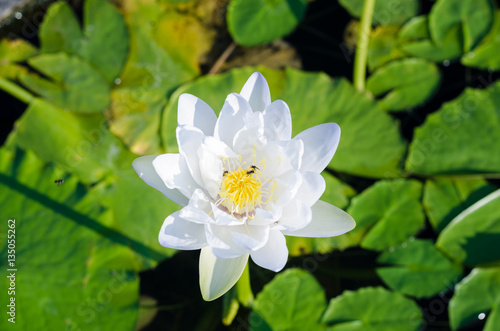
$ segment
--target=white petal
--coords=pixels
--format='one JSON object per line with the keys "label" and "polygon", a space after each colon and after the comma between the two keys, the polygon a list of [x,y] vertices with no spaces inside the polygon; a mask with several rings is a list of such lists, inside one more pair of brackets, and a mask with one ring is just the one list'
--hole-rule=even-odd
{"label": "white petal", "polygon": [[252,115],[252,111],[247,101],[241,96],[235,93],[229,94],[220,113],[218,121],[217,121],[214,133],[214,137],[226,143],[229,147],[233,147],[233,141],[235,134],[245,126],[245,121]]}
{"label": "white petal", "polygon": [[274,178],[274,182],[276,186],[273,192],[273,197],[276,199],[275,204],[279,206],[283,206],[287,205],[294,199],[302,185],[303,179],[301,172],[293,170]]}
{"label": "white petal", "polygon": [[310,223],[312,218],[312,214],[311,207],[305,203],[299,200],[294,200],[287,205],[283,207],[283,211],[282,216],[278,223],[282,227],[289,231],[294,231],[306,227]]}
{"label": "white petal", "polygon": [[335,123],[324,123],[308,129],[298,134],[293,140],[302,140],[304,144],[304,152],[302,160],[302,164],[300,170],[305,171],[310,171],[319,173],[324,170],[331,160],[338,146],[340,137],[340,127]]}
{"label": "white petal", "polygon": [[221,259],[213,255],[209,247],[205,247],[200,251],[199,270],[199,279],[201,292],[204,300],[209,301],[217,299],[229,290],[237,281],[243,272],[248,260],[248,254],[244,254],[238,257],[230,259]]}
{"label": "white petal", "polygon": [[355,222],[351,216],[344,211],[326,202],[319,200],[316,204],[312,206],[312,220],[308,225],[301,229],[294,231],[281,231],[286,235],[304,237],[330,237],[340,235],[349,231],[355,227]]}
{"label": "white petal", "polygon": [[324,192],[326,188],[325,180],[321,174],[314,172],[302,172],[303,177],[302,184],[298,190],[295,198],[300,200],[311,206],[317,202]]}
{"label": "white petal", "polygon": [[163,154],[157,156],[153,161],[153,167],[169,189],[177,189],[184,195],[189,198],[190,198],[196,188],[198,188],[198,184],[193,179],[184,158],[179,154]]}
{"label": "white petal", "polygon": [[180,217],[189,221],[202,224],[210,223],[214,221],[209,215],[211,211],[211,204],[209,199],[201,189],[196,189],[191,198],[189,202],[188,206],[184,207],[180,212]]}
{"label": "white petal", "polygon": [[213,203],[211,203],[212,210],[215,220],[215,224],[217,225],[238,226],[242,224],[242,222],[237,219],[226,211],[221,210],[222,207],[220,208]]}
{"label": "white petal", "polygon": [[202,131],[206,136],[212,136],[214,131],[215,126],[217,119],[217,117],[211,107],[202,100],[191,94],[183,94],[179,97],[178,104],[178,125],[188,125],[196,127]]}
{"label": "white petal", "polygon": [[132,165],[134,169],[141,178],[149,185],[153,187],[161,192],[171,200],[177,203],[182,206],[188,205],[188,198],[177,189],[170,189],[166,186],[164,181],[158,174],[155,169],[153,165],[153,161],[158,155],[149,155],[147,156],[143,156],[138,158],[133,161]]}
{"label": "white petal", "polygon": [[271,99],[269,87],[263,75],[258,72],[252,74],[243,87],[240,93],[249,103],[253,111],[257,111],[261,112],[271,103]]}
{"label": "white petal", "polygon": [[267,141],[264,135],[264,121],[262,113],[255,113],[245,121],[245,127],[237,132],[234,137],[233,142],[233,148],[238,154],[243,155],[250,155],[254,152],[254,147],[257,144],[261,145],[265,145]]}
{"label": "white petal", "polygon": [[218,194],[221,184],[223,172],[223,167],[222,162],[218,155],[211,152],[206,146],[207,145],[202,145],[198,150],[198,155],[200,162],[201,174],[203,182],[203,186],[207,191],[210,195],[213,200],[217,199]]}
{"label": "white petal", "polygon": [[200,161],[198,156],[197,151],[201,144],[205,136],[202,131],[197,128],[186,125],[178,126],[176,131],[179,148],[179,152],[185,159],[192,177],[199,185],[201,188],[203,185],[200,167]]}
{"label": "white petal", "polygon": [[281,232],[277,230],[271,230],[269,235],[269,239],[267,242],[267,244],[260,249],[256,251],[250,253],[252,260],[258,265],[264,268],[277,272],[281,270],[285,265],[287,261],[288,255],[288,251],[285,238]]}
{"label": "white petal", "polygon": [[263,247],[267,243],[269,236],[269,226],[253,226],[247,224],[246,228],[236,227],[231,227],[231,233],[233,241],[239,246],[243,248],[248,251],[254,251],[259,249]]}
{"label": "white petal", "polygon": [[264,120],[264,128],[265,136],[270,140],[290,140],[292,131],[292,123],[290,111],[288,105],[284,101],[280,100],[276,100],[266,108],[263,114]]}
{"label": "white petal", "polygon": [[265,163],[262,168],[264,175],[268,178],[275,178],[291,170],[297,170],[300,168],[304,152],[304,143],[300,140],[291,140],[287,141],[272,141],[267,144],[266,148],[258,153],[257,159],[265,158]]}
{"label": "white petal", "polygon": [[[205,231],[208,245],[209,245],[214,255],[221,258],[233,258],[241,255],[247,252],[245,249],[239,246],[233,241],[230,229],[231,227],[223,225],[224,226],[220,226],[213,224],[205,224]],[[240,226],[244,228],[243,224]]]}
{"label": "white petal", "polygon": [[159,235],[159,241],[162,246],[183,250],[192,250],[199,249],[207,245],[207,243],[204,229],[204,225],[195,223],[183,219],[179,216],[180,210],[167,217],[162,226]]}

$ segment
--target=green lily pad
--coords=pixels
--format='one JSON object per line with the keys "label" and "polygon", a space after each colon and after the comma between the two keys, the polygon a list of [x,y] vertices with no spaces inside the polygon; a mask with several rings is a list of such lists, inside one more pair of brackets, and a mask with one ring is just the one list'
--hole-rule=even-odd
{"label": "green lily pad", "polygon": [[429,219],[430,223],[436,232],[441,232],[446,225],[461,212],[482,198],[496,190],[495,186],[489,184],[483,179],[449,179],[441,178],[439,179],[427,180],[425,184],[423,200],[423,204]]}
{"label": "green lily pad", "polygon": [[[7,287],[0,295],[0,299],[7,303],[15,297],[15,326],[20,330],[47,329],[55,330],[72,329],[91,329],[108,328],[133,329],[137,318],[139,281],[136,275],[133,254],[127,247],[117,244],[101,223],[105,216],[105,212],[94,195],[74,177],[52,164],[45,164],[31,152],[10,151],[3,148],[0,152],[0,197],[2,204],[0,215],[4,221],[0,224],[2,234],[0,256],[6,263],[10,254],[7,244],[7,232],[14,235],[11,242],[15,247],[15,257],[9,266],[12,270],[8,270],[5,265],[0,271],[2,279],[15,273],[15,294],[8,295]],[[12,324],[4,317],[0,322],[0,328],[8,329]],[[53,180],[64,178],[63,184],[57,185]],[[10,224],[16,228],[7,229]]]}
{"label": "green lily pad", "polygon": [[387,330],[398,331],[402,331],[419,330],[422,324],[422,314],[417,304],[411,300],[406,298],[401,294],[392,292],[380,287],[367,287],[354,291],[345,291],[339,296],[331,300],[323,316],[323,322],[329,324],[334,324],[327,330],[336,331],[341,331],[345,330],[354,331],[383,331]]}
{"label": "green lily pad", "polygon": [[431,39],[428,24],[428,17],[424,15],[415,17],[408,21],[401,29],[398,36],[400,48],[405,52],[412,55],[435,62],[450,61],[461,56],[463,52],[463,49],[460,32],[460,27],[456,26],[451,28],[444,37],[439,46]]}
{"label": "green lily pad", "polygon": [[2,39],[0,42],[0,76],[12,80],[16,80],[19,74],[28,72],[26,68],[17,64],[17,63],[25,61],[38,53],[37,49],[29,43],[21,39],[10,40],[6,39]]}
{"label": "green lily pad", "polygon": [[474,266],[498,262],[500,259],[500,251],[497,246],[500,240],[500,190],[498,190],[480,200],[454,218],[441,233],[437,239],[436,246],[455,261],[466,263],[467,265]]}
{"label": "green lily pad", "polygon": [[482,69],[487,69],[500,70],[500,59],[497,55],[500,48],[500,11],[496,9],[495,13],[493,25],[490,31],[477,47],[470,52],[464,55],[461,60],[461,63],[466,66]]}
{"label": "green lily pad", "polygon": [[450,299],[449,310],[450,321],[452,330],[456,330],[462,327],[472,326],[473,322],[478,322],[485,317],[485,313],[490,312],[483,331],[493,331],[497,329],[500,322],[500,268],[474,268],[472,272],[459,283],[455,288],[455,295]]}
{"label": "green lily pad", "polygon": [[164,112],[162,123],[162,137],[166,151],[174,152],[178,149],[174,131],[177,124],[177,100],[181,93],[190,93],[205,101],[218,114],[227,95],[232,92],[239,92],[247,78],[255,71],[261,71],[269,84],[272,100],[281,99],[289,105],[292,117],[294,135],[315,125],[328,122],[337,122],[342,130],[341,142],[330,165],[334,169],[339,171],[367,177],[378,177],[391,178],[401,176],[398,166],[405,150],[405,144],[398,132],[397,123],[387,114],[382,111],[367,95],[360,93],[344,79],[333,79],[322,73],[308,73],[290,68],[284,72],[248,67],[243,69],[234,69],[223,74],[202,77],[179,88],[172,96]]}
{"label": "green lily pad", "polygon": [[400,30],[400,26],[388,25],[382,25],[377,27],[371,32],[368,47],[368,67],[370,71],[374,71],[377,68],[393,60],[408,56],[399,47],[398,34]]}
{"label": "green lily pad", "polygon": [[360,242],[361,247],[374,250],[385,250],[405,241],[417,233],[424,225],[424,215],[420,201],[422,190],[422,184],[415,180],[383,180],[376,183],[352,199],[352,202],[347,211],[356,221],[356,228],[353,230],[339,237],[344,237],[352,243]]}
{"label": "green lily pad", "polygon": [[64,109],[80,113],[91,113],[102,112],[109,106],[110,100],[110,91],[107,83],[101,74],[95,70],[92,66],[83,60],[75,56],[69,56],[64,53],[56,53],[52,54],[44,54],[28,59],[29,65],[51,79],[51,81],[34,74],[21,74],[19,77],[20,82],[29,89],[50,101],[54,104]]}
{"label": "green lily pad", "polygon": [[[417,15],[419,11],[420,4],[418,0],[400,1],[402,2],[395,3],[390,0],[376,0],[373,15],[373,21],[375,24],[390,25],[399,25],[403,23],[407,20]],[[365,0],[338,0],[341,5],[353,16],[357,18],[361,17],[364,1]]]}
{"label": "green lily pad", "polygon": [[279,274],[270,282],[265,287],[257,296],[253,305],[253,310],[263,319],[255,318],[250,319],[252,330],[262,330],[262,324],[267,324],[273,331],[296,330],[322,330],[326,328],[320,325],[321,316],[326,306],[326,300],[324,290],[312,275],[305,271],[300,269],[289,269]]}
{"label": "green lily pad", "polygon": [[437,250],[431,241],[419,240],[411,240],[392,250],[387,251],[380,255],[377,261],[379,263],[393,265],[391,266],[377,268],[376,272],[386,285],[392,289],[401,293],[419,298],[429,298],[451,287],[457,279],[461,276],[462,272],[461,267],[453,263]]}
{"label": "green lily pad", "polygon": [[482,38],[487,34],[491,27],[493,20],[493,5],[491,0],[438,0],[432,7],[429,16],[429,28],[432,39],[437,45],[442,45],[448,37],[449,33],[458,27],[463,45],[463,51],[467,52],[477,45]]}
{"label": "green lily pad", "polygon": [[414,107],[423,103],[433,95],[439,86],[440,80],[440,74],[438,68],[432,63],[422,59],[405,59],[392,62],[380,68],[371,75],[367,81],[367,89],[376,96],[385,95],[379,102],[381,108],[391,111],[399,111]]}
{"label": "green lily pad", "polygon": [[77,18],[68,4],[63,1],[57,2],[50,6],[43,22],[40,27],[41,51],[45,53],[65,52],[69,54],[78,55],[87,60],[104,76],[108,83],[112,83],[119,75],[127,58],[128,48],[128,34],[124,19],[117,9],[106,0],[86,0],[84,4],[84,23],[82,32]]}
{"label": "green lily pad", "polygon": [[456,99],[443,105],[438,111],[429,115],[424,124],[416,129],[414,137],[409,149],[409,153],[406,163],[406,168],[409,172],[428,175],[444,174],[448,175],[478,173],[500,173],[500,83],[495,83],[483,90],[467,89]]}
{"label": "green lily pad", "polygon": [[33,149],[45,162],[55,162],[62,168],[76,175],[85,183],[94,183],[115,172],[119,169],[129,168],[135,156],[123,147],[120,141],[110,133],[106,125],[106,120],[102,114],[91,116],[82,116],[59,109],[41,99],[34,99],[18,122],[16,131],[10,138],[10,143],[15,144],[24,149]]}
{"label": "green lily pad", "polygon": [[298,24],[302,19],[305,13],[307,6],[307,0],[256,0],[252,1],[238,0],[234,0],[229,3],[227,13],[228,30],[235,41],[242,46],[253,46],[267,43],[284,36],[290,33]]}

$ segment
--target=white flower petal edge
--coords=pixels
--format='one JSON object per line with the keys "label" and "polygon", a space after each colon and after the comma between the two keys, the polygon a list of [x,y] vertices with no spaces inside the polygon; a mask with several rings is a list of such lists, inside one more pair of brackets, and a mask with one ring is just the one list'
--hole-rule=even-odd
{"label": "white flower petal edge", "polygon": [[303,228],[293,231],[281,231],[284,235],[304,237],[330,237],[337,236],[352,230],[355,226],[355,221],[348,213],[330,204],[320,200],[318,200],[312,207],[312,219],[310,223]]}
{"label": "white flower petal edge", "polygon": [[199,264],[199,279],[201,292],[204,300],[209,301],[217,299],[229,290],[237,281],[243,272],[248,260],[249,254],[245,254],[236,258],[226,259],[217,258],[211,251],[209,247],[205,247],[201,249]]}
{"label": "white flower petal edge", "polygon": [[301,171],[308,171],[320,173],[324,170],[331,160],[339,144],[341,129],[336,123],[325,123],[305,130],[298,134],[294,139],[299,139],[303,141],[304,145],[304,154],[302,160]]}
{"label": "white flower petal edge", "polygon": [[217,119],[217,117],[211,107],[202,100],[193,95],[184,93],[180,96],[178,102],[178,112],[178,125],[188,125],[196,127],[202,131],[206,135],[213,135],[214,130]]}
{"label": "white flower petal edge", "polygon": [[252,74],[243,87],[240,93],[241,96],[247,100],[251,107],[253,111],[261,112],[265,110],[267,106],[271,104],[271,99],[269,87],[263,75],[258,72]]}
{"label": "white flower petal edge", "polygon": [[264,268],[277,272],[281,270],[285,265],[287,261],[288,257],[288,250],[286,244],[286,240],[284,236],[281,231],[277,230],[271,230],[269,234],[269,239],[266,245],[258,250],[250,253],[252,260],[258,265]]}
{"label": "white flower petal edge", "polygon": [[158,155],[149,155],[147,156],[143,156],[138,158],[133,161],[132,166],[139,176],[149,185],[163,193],[166,197],[178,204],[182,206],[186,206],[189,202],[189,199],[178,190],[176,189],[170,189],[166,186],[164,181],[158,174],[153,166],[153,162]]}

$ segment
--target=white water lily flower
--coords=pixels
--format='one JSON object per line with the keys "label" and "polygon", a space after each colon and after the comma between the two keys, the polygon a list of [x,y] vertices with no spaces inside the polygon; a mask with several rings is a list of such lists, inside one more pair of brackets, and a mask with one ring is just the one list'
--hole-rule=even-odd
{"label": "white water lily flower", "polygon": [[165,219],[159,235],[160,245],[182,250],[200,250],[200,286],[204,300],[216,299],[230,289],[240,277],[250,257],[257,265],[278,272],[285,266],[288,256],[288,252],[284,235],[307,237],[329,237],[342,234],[354,228],[355,222],[348,214],[333,205],[319,200],[325,189],[325,181],[320,174],[331,160],[339,143],[340,129],[336,123],[322,124],[304,131],[291,139],[292,126],[290,112],[286,103],[280,100],[272,102],[267,82],[260,73],[254,73],[246,83],[239,94],[233,93],[228,96],[218,118],[207,104],[193,95],[184,94],[179,97],[177,137],[180,153],[144,156],[133,161],[134,169],[146,183],[159,190],[183,208]]}

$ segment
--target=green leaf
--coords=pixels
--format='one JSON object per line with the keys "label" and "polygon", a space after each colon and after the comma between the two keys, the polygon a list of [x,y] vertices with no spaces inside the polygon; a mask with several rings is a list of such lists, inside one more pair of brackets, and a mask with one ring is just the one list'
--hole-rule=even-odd
{"label": "green leaf", "polygon": [[416,232],[424,226],[424,215],[420,201],[422,190],[422,184],[415,180],[395,180],[391,181],[383,180],[376,183],[357,196],[353,198],[350,207],[346,210],[356,221],[356,228],[343,236],[350,239],[354,242],[361,239],[361,247],[374,250],[384,250],[404,241],[416,234]]}
{"label": "green leaf", "polygon": [[397,37],[400,27],[398,26],[389,26],[383,25],[371,30],[368,48],[368,65],[370,72],[392,60],[393,60],[407,56],[403,51],[399,49],[399,42]]}
{"label": "green leaf", "polygon": [[422,314],[417,304],[411,300],[398,293],[391,292],[381,287],[366,287],[355,291],[345,291],[339,296],[331,300],[323,316],[323,323],[334,324],[328,329],[332,331],[340,331],[344,330],[355,331],[383,331],[387,330],[396,331],[400,330],[404,331],[419,330],[422,324]]}
{"label": "green leaf", "polygon": [[460,33],[460,27],[458,26],[451,28],[443,39],[440,45],[436,44],[431,40],[428,25],[428,16],[417,16],[408,21],[401,29],[399,35],[399,44],[401,49],[405,52],[415,56],[435,62],[449,61],[461,56],[463,48]]}
{"label": "green leaf", "polygon": [[39,29],[39,35],[42,53],[46,53],[65,52],[69,54],[78,54],[79,51],[82,34],[78,20],[67,2],[63,1],[58,1],[50,6]]}
{"label": "green leaf", "polygon": [[482,38],[487,34],[491,27],[493,20],[493,5],[491,0],[438,0],[433,6],[429,15],[429,28],[432,39],[437,45],[442,45],[452,31],[458,27],[463,45],[463,51],[467,52],[477,45]]}
{"label": "green leaf", "polygon": [[454,218],[461,212],[480,199],[493,192],[496,188],[492,185],[490,185],[483,179],[474,179],[470,180],[458,179],[441,179],[426,180],[424,191],[423,204],[431,224],[435,231],[439,232]]}
{"label": "green leaf", "polygon": [[450,321],[452,330],[456,330],[459,328],[469,326],[474,322],[478,322],[479,314],[486,313],[491,310],[485,325],[483,331],[492,331],[497,330],[500,322],[499,312],[500,310],[500,268],[476,268],[455,287],[455,295],[450,299],[449,310]]}
{"label": "green leaf", "polygon": [[0,77],[4,77],[12,80],[16,80],[18,76],[22,73],[26,73],[27,69],[17,64],[17,63],[25,61],[29,58],[37,54],[38,50],[33,46],[29,43],[21,39],[10,40],[6,39],[2,39],[0,42]]}
{"label": "green leaf", "polygon": [[59,109],[41,99],[34,99],[17,124],[17,129],[11,137],[10,142],[19,146],[24,149],[33,149],[41,159],[47,162],[54,162],[64,169],[76,175],[85,183],[94,183],[115,172],[119,169],[130,168],[134,155],[125,149],[119,140],[110,133],[106,126],[106,120],[103,115],[83,116]]}
{"label": "green leaf", "polygon": [[406,169],[413,173],[429,175],[444,174],[500,173],[500,83],[495,83],[483,90],[467,89],[456,99],[443,105],[438,111],[429,115],[423,125],[417,128],[409,150],[409,155],[406,162]]}
{"label": "green leaf", "polygon": [[450,223],[446,227],[441,233],[437,239],[436,246],[453,259],[458,262],[462,262],[468,265],[474,266],[496,262],[500,260],[500,251],[497,244],[500,240],[500,190],[497,190],[479,201],[461,213]]}
{"label": "green leaf", "polygon": [[21,83],[32,91],[37,93],[59,107],[76,112],[83,113],[90,113],[101,112],[110,104],[110,91],[108,85],[104,79],[93,67],[83,60],[75,56],[69,56],[64,53],[56,53],[52,54],[43,54],[28,60],[28,64],[52,80],[48,80],[34,74],[23,74],[19,76]]}
{"label": "green leaf", "polygon": [[102,74],[108,83],[112,83],[119,75],[127,58],[128,48],[128,34],[124,19],[117,9],[106,0],[86,0],[84,4],[84,25],[83,32],[75,15],[69,5],[63,1],[57,2],[49,7],[47,14],[40,28],[41,49],[43,53],[64,52],[71,55],[78,55],[87,60]]}
{"label": "green leaf", "polygon": [[123,16],[119,12],[108,0],[86,0],[84,6],[84,23],[83,38],[81,43],[81,47],[78,54],[94,65],[106,79],[111,84],[120,74],[127,58],[129,37]]}
{"label": "green leaf", "polygon": [[231,35],[237,43],[243,46],[253,46],[267,43],[284,36],[290,33],[298,24],[303,18],[307,5],[307,0],[256,0],[252,1],[240,0],[234,0],[229,3],[227,14],[228,29]]}
{"label": "green leaf", "polygon": [[255,299],[253,308],[256,313],[262,317],[264,321],[255,318],[250,320],[252,330],[263,330],[258,327],[265,323],[274,331],[287,330],[322,330],[323,328],[319,323],[322,313],[326,306],[326,300],[324,292],[320,285],[312,275],[305,271],[300,269],[289,269],[277,275],[272,281],[268,283]]}
{"label": "green leaf", "polygon": [[[18,271],[9,271],[5,266],[0,269],[0,276],[5,280],[7,275],[15,272],[15,294],[8,295],[7,288],[0,295],[3,302],[9,302],[11,297],[15,297],[16,309],[16,327],[20,330],[48,329],[52,330],[75,329],[93,330],[103,328],[133,329],[137,318],[139,281],[134,272],[133,254],[127,247],[117,244],[113,235],[105,231],[106,227],[101,224],[106,215],[95,196],[73,176],[51,164],[45,164],[32,153],[12,152],[3,148],[0,152],[0,199],[2,203],[0,214],[3,221],[0,227],[2,234],[0,256],[7,263],[9,253],[7,242],[8,220],[15,220],[15,231],[8,232],[15,235],[11,242],[15,247],[15,265],[10,266]],[[0,328],[8,329],[10,324],[5,317],[0,320]],[[58,186],[53,182],[62,177],[65,182]]]}
{"label": "green leaf", "polygon": [[396,291],[419,298],[425,297],[429,298],[451,287],[462,273],[461,267],[453,263],[437,250],[431,241],[417,240],[411,240],[392,250],[383,253],[377,260],[378,263],[389,264],[394,266],[382,267],[376,269],[377,273],[387,286]]}
{"label": "green leaf", "polygon": [[380,68],[367,79],[367,89],[376,96],[385,95],[379,102],[381,108],[391,111],[397,111],[404,110],[415,107],[423,103],[427,100],[434,94],[438,87],[440,82],[440,74],[438,68],[432,63],[422,59],[405,59],[392,62]]}
{"label": "green leaf", "polygon": [[[410,18],[415,16],[418,14],[420,5],[418,0],[409,0],[395,3],[390,0],[376,0],[373,16],[373,21],[375,24],[390,25],[400,25]],[[357,18],[361,17],[364,0],[338,0],[341,5],[353,16]]]}
{"label": "green leaf", "polygon": [[500,70],[500,59],[497,55],[500,47],[500,10],[496,10],[495,13],[493,25],[488,35],[483,39],[479,45],[470,52],[464,55],[461,60],[461,63],[466,66],[482,69],[487,69]]}

